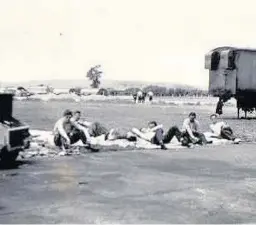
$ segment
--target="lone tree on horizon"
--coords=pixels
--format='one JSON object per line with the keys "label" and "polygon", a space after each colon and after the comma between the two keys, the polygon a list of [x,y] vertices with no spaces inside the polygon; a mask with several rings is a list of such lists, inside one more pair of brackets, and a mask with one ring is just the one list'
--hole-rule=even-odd
{"label": "lone tree on horizon", "polygon": [[100,84],[100,79],[103,72],[99,70],[101,66],[102,65],[97,65],[95,66],[90,68],[90,69],[87,73],[87,75],[86,75],[88,79],[92,81],[91,87],[94,88],[99,88]]}

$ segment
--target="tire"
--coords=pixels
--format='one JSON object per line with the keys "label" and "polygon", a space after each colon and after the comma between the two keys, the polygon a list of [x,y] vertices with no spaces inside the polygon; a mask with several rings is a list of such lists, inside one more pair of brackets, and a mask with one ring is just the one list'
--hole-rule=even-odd
{"label": "tire", "polygon": [[2,162],[10,162],[10,163],[15,161],[19,154],[20,150],[8,151],[7,150],[5,146],[4,149],[3,147],[0,153],[0,158]]}

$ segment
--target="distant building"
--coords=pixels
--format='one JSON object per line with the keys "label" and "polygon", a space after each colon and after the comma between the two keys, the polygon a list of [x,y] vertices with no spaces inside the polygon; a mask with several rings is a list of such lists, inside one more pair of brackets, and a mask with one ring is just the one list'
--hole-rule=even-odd
{"label": "distant building", "polygon": [[49,93],[49,87],[45,85],[39,85],[37,86],[31,86],[27,89],[30,93],[35,94],[45,94]]}
{"label": "distant building", "polygon": [[85,88],[81,89],[81,94],[84,95],[96,95],[99,91],[99,89],[88,88]]}
{"label": "distant building", "polygon": [[69,90],[71,89],[59,88],[58,89],[54,89],[53,92],[53,93],[57,95],[64,94],[69,94]]}
{"label": "distant building", "polygon": [[14,94],[15,95],[17,91],[17,88],[15,87],[5,87],[3,90],[4,93]]}

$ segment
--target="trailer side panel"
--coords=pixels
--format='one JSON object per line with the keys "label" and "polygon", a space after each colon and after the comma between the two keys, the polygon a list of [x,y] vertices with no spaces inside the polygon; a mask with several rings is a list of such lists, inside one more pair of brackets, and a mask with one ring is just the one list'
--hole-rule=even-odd
{"label": "trailer side panel", "polygon": [[256,52],[252,51],[241,51],[243,50],[239,51],[236,61],[237,71],[237,88],[238,92],[242,91],[246,91],[246,92],[250,91],[252,92],[256,92]]}

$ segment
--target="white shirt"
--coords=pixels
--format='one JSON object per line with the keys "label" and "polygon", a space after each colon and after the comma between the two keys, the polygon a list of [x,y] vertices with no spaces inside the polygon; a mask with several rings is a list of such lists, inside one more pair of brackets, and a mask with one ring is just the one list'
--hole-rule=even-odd
{"label": "white shirt", "polygon": [[184,133],[187,129],[188,126],[192,131],[199,131],[199,122],[196,120],[193,121],[195,122],[191,122],[189,118],[185,119],[183,123],[182,130]]}
{"label": "white shirt", "polygon": [[142,91],[138,91],[137,96],[142,96],[143,95]]}
{"label": "white shirt", "polygon": [[148,91],[148,96],[152,97],[153,96],[153,92],[151,90],[149,93]]}
{"label": "white shirt", "polygon": [[222,121],[223,122],[218,122],[214,124],[211,124],[210,127],[211,131],[215,134],[219,136],[221,134],[221,130],[223,126],[226,126],[226,123]]}
{"label": "white shirt", "polygon": [[149,140],[150,140],[155,136],[155,132],[153,130],[152,132],[150,128],[142,128],[141,131],[142,132],[144,137],[145,137]]}

